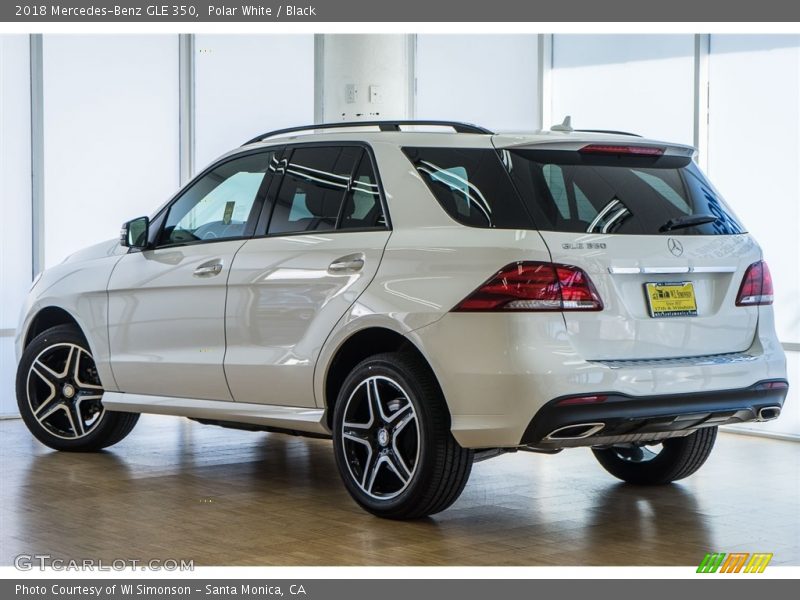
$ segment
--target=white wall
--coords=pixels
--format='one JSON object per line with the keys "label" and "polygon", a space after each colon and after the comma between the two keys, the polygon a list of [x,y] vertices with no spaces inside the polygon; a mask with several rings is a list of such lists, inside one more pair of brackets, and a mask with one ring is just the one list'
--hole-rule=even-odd
{"label": "white wall", "polygon": [[416,50],[416,100],[415,117],[422,119],[457,120],[481,125],[495,131],[532,131],[540,128],[539,116],[538,69],[538,35],[418,35]]}
{"label": "white wall", "polygon": [[32,277],[31,206],[31,181],[29,36],[25,35],[0,35],[0,216],[0,317],[0,416],[17,414],[14,389],[15,360],[13,344],[13,331],[16,327],[22,301],[29,288]]}
{"label": "white wall", "polygon": [[[408,119],[411,112],[411,74],[413,67],[410,60],[413,37],[406,35],[335,35],[321,35],[324,52],[321,66],[323,87],[321,97],[323,122],[362,120]],[[348,102],[346,88],[347,84],[354,85],[357,91],[354,102]],[[370,97],[370,86],[378,86],[380,100],[376,102]]]}
{"label": "white wall", "polygon": [[694,86],[694,35],[555,35],[553,42],[552,109],[553,121],[560,121],[570,114],[575,128],[625,130],[651,137],[689,144],[693,144]]}
{"label": "white wall", "polygon": [[138,35],[112,36],[45,35],[43,44],[44,60],[44,122],[45,266],[51,266],[82,247],[117,236],[122,222],[131,218],[150,213],[167,199],[178,187],[178,36]]}
{"label": "white wall", "polygon": [[[711,37],[709,65],[709,138],[708,169],[710,177],[761,245],[774,279],[776,324],[779,338],[786,343],[800,344],[800,173],[800,35],[772,36],[715,35]],[[788,352],[791,390],[783,416],[773,423],[744,427],[778,432],[800,434],[800,361],[798,352]]]}
{"label": "white wall", "polygon": [[261,133],[280,128],[313,123],[314,119],[314,35],[195,35],[195,97],[196,125],[195,166],[198,171],[219,156]]}

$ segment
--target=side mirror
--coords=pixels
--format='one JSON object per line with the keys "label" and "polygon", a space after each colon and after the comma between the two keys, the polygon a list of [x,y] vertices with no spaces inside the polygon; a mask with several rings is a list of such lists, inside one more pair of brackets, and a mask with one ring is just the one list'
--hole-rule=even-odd
{"label": "side mirror", "polygon": [[123,247],[127,247],[137,249],[145,249],[148,244],[149,218],[146,215],[124,223],[120,231],[120,243]]}

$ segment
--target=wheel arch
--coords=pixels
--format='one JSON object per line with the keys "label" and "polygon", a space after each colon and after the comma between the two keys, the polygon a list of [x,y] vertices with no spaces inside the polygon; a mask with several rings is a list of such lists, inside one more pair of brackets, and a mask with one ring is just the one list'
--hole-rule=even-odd
{"label": "wheel arch", "polygon": [[322,402],[326,412],[325,417],[328,427],[332,426],[333,411],[340,387],[354,367],[363,360],[373,355],[388,352],[406,351],[415,354],[433,371],[430,363],[418,347],[405,336],[392,329],[380,326],[371,326],[356,331],[343,340],[336,349],[329,362],[324,378]]}
{"label": "wheel arch", "polygon": [[75,317],[65,309],[57,306],[52,305],[41,308],[30,321],[23,339],[23,348],[27,347],[33,339],[45,331],[53,327],[61,325],[73,325],[86,337],[87,337],[85,332]]}

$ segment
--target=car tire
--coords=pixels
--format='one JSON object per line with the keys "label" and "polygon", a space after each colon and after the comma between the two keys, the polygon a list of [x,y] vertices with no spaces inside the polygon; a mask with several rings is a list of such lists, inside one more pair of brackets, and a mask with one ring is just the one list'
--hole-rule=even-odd
{"label": "car tire", "polygon": [[474,452],[459,445],[450,432],[450,415],[438,384],[429,366],[414,354],[403,352],[378,354],[361,362],[352,370],[340,389],[334,409],[333,436],[336,463],[348,492],[361,507],[379,517],[400,520],[421,518],[445,510],[459,497],[469,479]]}
{"label": "car tire", "polygon": [[687,436],[667,439],[662,442],[660,452],[654,453],[646,447],[593,449],[594,455],[598,461],[609,473],[626,482],[641,485],[661,485],[690,476],[698,470],[705,462],[713,448],[717,434],[717,427],[704,427]]}
{"label": "car tire", "polygon": [[17,371],[16,384],[17,401],[20,413],[29,430],[42,443],[56,450],[82,452],[97,451],[117,443],[127,436],[138,421],[139,414],[108,411],[102,405],[103,390],[89,346],[78,328],[70,325],[60,325],[45,331],[33,339],[23,352]]}

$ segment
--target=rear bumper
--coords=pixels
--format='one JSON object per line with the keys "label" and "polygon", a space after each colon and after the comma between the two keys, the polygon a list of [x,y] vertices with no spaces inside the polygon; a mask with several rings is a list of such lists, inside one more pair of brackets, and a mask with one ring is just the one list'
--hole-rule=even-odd
{"label": "rear bumper", "polygon": [[582,404],[579,397],[565,397],[554,399],[543,406],[531,420],[519,444],[543,448],[555,448],[625,443],[685,435],[699,428],[759,420],[764,421],[774,419],[779,415],[788,391],[787,380],[760,381],[746,388],[642,397],[637,397],[616,393],[599,393],[592,396],[600,400]]}
{"label": "rear bumper", "polygon": [[[449,313],[437,322],[406,334],[429,361],[443,391],[451,416],[451,432],[464,448],[510,448],[538,441],[529,435],[530,422],[554,399],[602,393],[612,397],[632,401],[631,410],[639,410],[638,416],[669,416],[669,411],[659,412],[672,401],[675,416],[690,413],[696,409],[680,404],[710,398],[720,398],[719,410],[737,409],[727,422],[757,419],[751,409],[763,405],[745,402],[724,405],[732,392],[739,397],[760,382],[786,380],[786,358],[775,334],[770,311],[760,316],[756,334],[749,348],[731,348],[731,354],[711,356],[690,356],[702,354],[703,349],[678,348],[676,354],[689,354],[686,358],[621,361],[587,361],[572,347],[561,313],[513,314]],[[607,405],[622,408],[622,400],[611,400]],[[697,412],[710,411],[701,407]]]}

